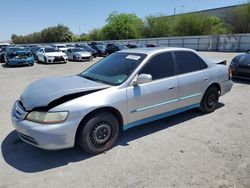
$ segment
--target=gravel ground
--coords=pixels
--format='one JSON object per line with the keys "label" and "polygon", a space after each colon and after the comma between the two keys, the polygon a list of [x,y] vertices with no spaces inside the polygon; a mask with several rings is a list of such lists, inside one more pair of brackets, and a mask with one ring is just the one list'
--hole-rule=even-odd
{"label": "gravel ground", "polygon": [[[90,156],[76,149],[71,149],[56,151],[46,151],[31,146],[19,140],[13,129],[10,118],[10,113],[13,102],[17,99],[28,84],[38,79],[54,76],[63,76],[77,74],[94,62],[71,62],[61,65],[41,65],[36,63],[34,67],[12,68],[5,68],[0,65],[0,139],[1,145],[0,168],[0,188],[9,187],[133,187],[186,187],[216,187],[221,188],[232,187],[236,188],[241,187],[250,188],[250,99],[250,82],[239,80],[235,81],[232,91],[220,99],[220,104],[214,113],[204,115],[194,109],[190,111],[131,129],[121,134],[115,147],[106,153],[95,156]],[[231,60],[237,53],[230,53],[200,52],[205,56]]]}

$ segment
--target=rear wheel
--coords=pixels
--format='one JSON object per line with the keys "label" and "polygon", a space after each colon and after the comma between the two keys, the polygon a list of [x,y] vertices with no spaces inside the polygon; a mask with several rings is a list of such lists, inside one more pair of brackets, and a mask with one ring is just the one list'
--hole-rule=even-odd
{"label": "rear wheel", "polygon": [[81,148],[86,152],[90,154],[98,154],[108,150],[112,148],[114,144],[117,139],[119,132],[119,124],[117,119],[112,113],[106,112],[102,112],[95,114],[89,118],[85,124],[81,127],[78,138],[78,142]]}
{"label": "rear wheel", "polygon": [[213,86],[211,87],[209,87],[205,93],[201,102],[200,106],[200,110],[204,113],[210,113],[214,111],[218,103],[219,97],[219,91],[217,87]]}

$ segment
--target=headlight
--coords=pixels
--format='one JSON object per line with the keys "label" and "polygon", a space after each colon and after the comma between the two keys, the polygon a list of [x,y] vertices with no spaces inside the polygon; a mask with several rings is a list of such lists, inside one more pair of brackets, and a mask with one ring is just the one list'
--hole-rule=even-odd
{"label": "headlight", "polygon": [[29,113],[26,118],[27,120],[39,123],[45,124],[49,124],[60,123],[66,120],[67,116],[68,116],[68,112],[65,111],[61,112],[43,112],[33,111]]}

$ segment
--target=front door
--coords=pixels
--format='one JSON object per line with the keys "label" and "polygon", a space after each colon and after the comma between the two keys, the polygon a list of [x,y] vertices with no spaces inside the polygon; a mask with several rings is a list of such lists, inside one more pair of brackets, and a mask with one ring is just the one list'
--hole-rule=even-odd
{"label": "front door", "polygon": [[128,123],[127,128],[125,125],[125,129],[157,119],[159,119],[159,116],[164,116],[164,113],[169,112],[176,109],[176,104],[178,100],[178,80],[175,74],[172,54],[168,52],[169,53],[163,53],[153,56],[139,72],[138,74],[150,74],[152,77],[152,81],[149,83],[137,85],[132,85],[128,86],[127,90],[128,112]]}

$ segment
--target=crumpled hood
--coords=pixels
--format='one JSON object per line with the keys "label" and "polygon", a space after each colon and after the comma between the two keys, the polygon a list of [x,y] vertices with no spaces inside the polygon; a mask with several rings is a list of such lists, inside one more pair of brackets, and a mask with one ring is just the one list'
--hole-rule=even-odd
{"label": "crumpled hood", "polygon": [[92,91],[95,91],[111,87],[108,85],[96,82],[83,78],[79,76],[69,76],[71,77],[52,78],[39,80],[34,82],[28,86],[24,92],[22,94],[20,99],[24,107],[27,111],[29,111],[35,108],[43,107],[47,106],[52,102],[58,99],[71,94],[74,94],[83,92],[82,96],[83,94],[84,96],[84,92],[88,93]]}

